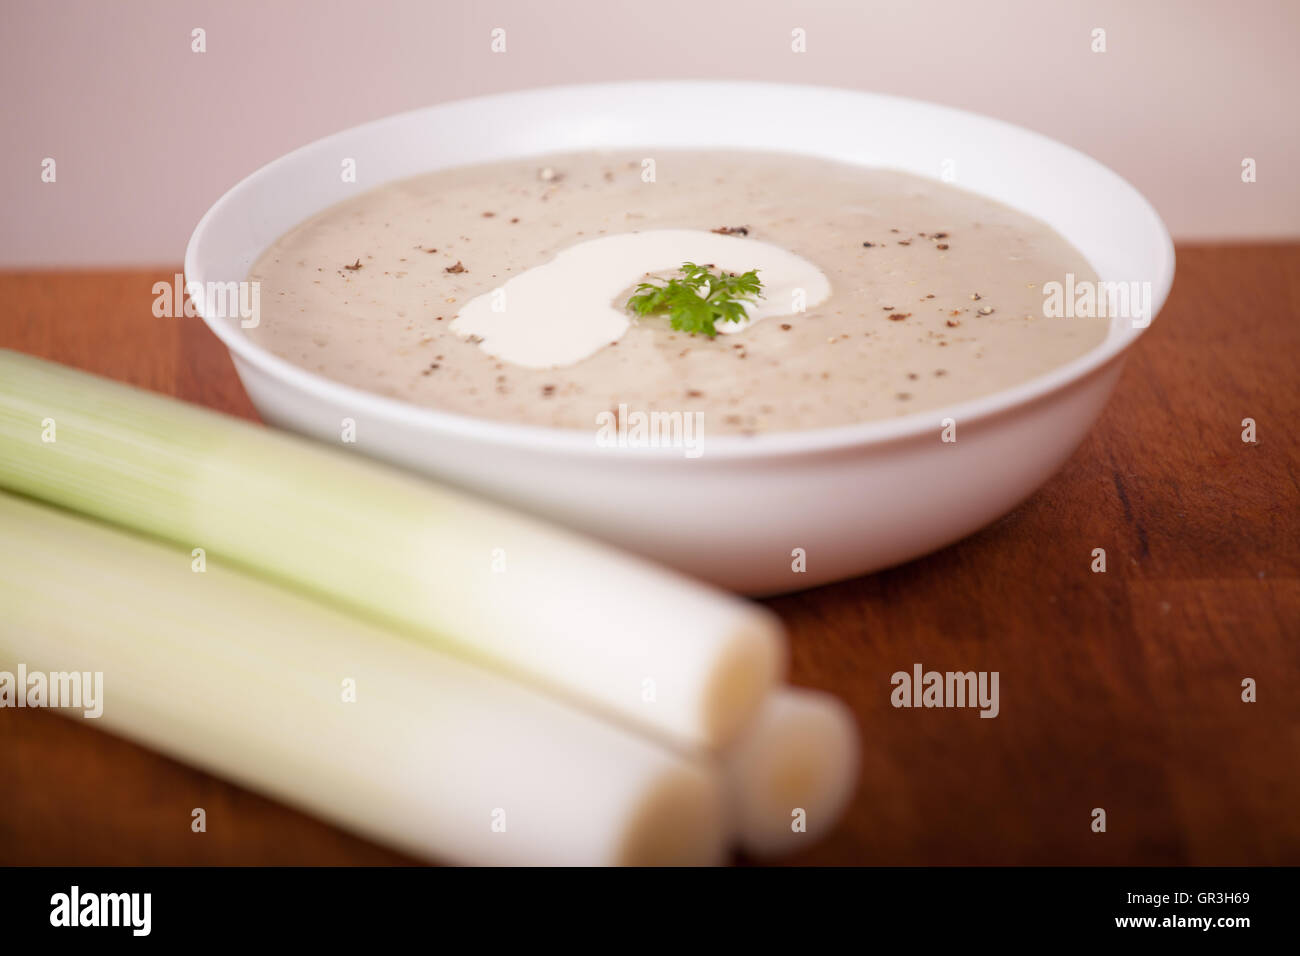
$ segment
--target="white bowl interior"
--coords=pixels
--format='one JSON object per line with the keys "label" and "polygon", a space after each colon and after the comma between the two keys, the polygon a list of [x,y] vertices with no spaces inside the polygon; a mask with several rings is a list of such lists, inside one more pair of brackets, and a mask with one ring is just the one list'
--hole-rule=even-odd
{"label": "white bowl interior", "polygon": [[[259,254],[291,227],[332,204],[391,181],[450,166],[566,150],[626,147],[692,148],[725,147],[805,153],[852,163],[893,168],[935,179],[950,168],[953,184],[998,200],[1047,222],[1084,254],[1104,281],[1152,281],[1154,310],[1165,300],[1173,273],[1172,245],[1157,214],[1137,191],[1110,170],[1085,155],[1030,131],[963,111],[901,98],[822,88],[750,83],[656,82],[553,88],[466,100],[379,120],[317,141],[259,170],[223,197],[196,231],[186,262],[188,278],[199,282],[243,280]],[[716,112],[697,109],[700,102],[726,103],[728,122],[721,127]],[[1111,337],[1134,338],[1138,331],[1122,320],[1113,323]],[[345,158],[356,162],[357,182],[344,182],[340,174]]]}

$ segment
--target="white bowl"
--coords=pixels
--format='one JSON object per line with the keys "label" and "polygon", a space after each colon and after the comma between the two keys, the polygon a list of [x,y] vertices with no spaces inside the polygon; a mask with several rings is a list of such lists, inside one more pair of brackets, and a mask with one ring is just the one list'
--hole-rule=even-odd
{"label": "white bowl", "polygon": [[[808,587],[890,566],[952,543],[1005,513],[1035,490],[1065,461],[1099,414],[1118,379],[1125,353],[1142,332],[1131,321],[1115,320],[1106,341],[1082,357],[1018,386],[957,405],[876,422],[795,432],[707,438],[699,458],[685,458],[679,449],[599,447],[595,431],[563,430],[487,421],[425,408],[339,384],[291,364],[251,342],[233,320],[203,316],[226,347],[255,406],[267,422],[338,444],[342,418],[356,420],[357,449],[568,525],[737,591],[760,595]],[[1055,141],[996,120],[908,99],[824,88],[761,83],[645,82],[550,88],[449,103],[368,123],[307,145],[253,173],[216,202],[200,221],[188,245],[185,267],[188,282],[241,281],[259,254],[296,223],[360,190],[442,167],[558,151],[611,147],[746,148],[802,153],[935,177],[949,160],[960,184],[1046,221],[1084,254],[1102,279],[1151,282],[1153,317],[1167,297],[1174,273],[1173,245],[1158,214],[1132,186],[1096,161]],[[342,183],[339,169],[346,156],[357,161],[358,183]],[[957,442],[941,442],[941,420],[958,421]],[[797,547],[806,553],[806,571],[792,571]],[[726,110],[700,110],[699,103],[725,104]]]}

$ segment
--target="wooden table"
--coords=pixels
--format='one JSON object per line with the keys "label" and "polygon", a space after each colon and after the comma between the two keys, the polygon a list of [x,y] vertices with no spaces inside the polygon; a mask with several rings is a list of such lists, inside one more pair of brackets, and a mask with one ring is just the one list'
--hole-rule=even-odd
{"label": "wooden table", "polygon": [[[1164,312],[1135,350],[1107,412],[1067,465],[1035,496],[991,527],[954,547],[889,572],[772,600],[792,631],[794,682],[832,690],[854,707],[864,738],[862,783],[850,813],[836,835],[795,862],[831,864],[1300,864],[1300,373],[1300,245],[1181,247],[1175,290]],[[0,864],[376,864],[412,862],[264,798],[48,711],[0,711]],[[151,285],[175,270],[2,275],[1,344],[248,417],[256,417],[224,350],[197,320],[154,318]],[[890,674],[918,662],[937,670],[998,670],[1002,713],[990,721],[969,710],[892,708]],[[207,808],[208,833],[190,833],[190,809]],[[1257,422],[1258,443],[1242,443],[1244,418]],[[1090,829],[1096,806],[1107,810],[1106,833]],[[1090,569],[1096,547],[1107,549],[1105,574]],[[1257,681],[1257,703],[1240,699],[1247,676]]]}

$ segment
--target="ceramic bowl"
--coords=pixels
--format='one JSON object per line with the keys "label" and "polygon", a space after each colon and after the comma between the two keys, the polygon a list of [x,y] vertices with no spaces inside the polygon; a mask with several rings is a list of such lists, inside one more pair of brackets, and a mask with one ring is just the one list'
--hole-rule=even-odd
{"label": "ceramic bowl", "polygon": [[[945,546],[1003,515],[1039,487],[1071,454],[1101,411],[1120,375],[1125,355],[1144,330],[1131,320],[1115,319],[1104,343],[1068,364],[1011,388],[944,408],[868,423],[794,432],[706,437],[700,457],[686,458],[679,449],[601,447],[592,431],[565,430],[487,421],[417,406],[334,382],[283,360],[248,339],[236,320],[203,316],[227,348],[256,408],[268,423],[338,444],[342,418],[356,420],[356,449],[553,520],[738,592],[764,594],[803,588],[888,567]],[[447,166],[590,148],[638,147],[755,149],[794,152],[939,178],[955,171],[955,183],[1048,222],[1085,255],[1103,281],[1150,282],[1152,316],[1162,307],[1172,282],[1175,258],[1167,229],[1149,203],[1120,176],[1073,148],[1004,122],[941,106],[896,97],[798,85],[716,82],[643,82],[547,88],[454,102],[371,122],[312,143],[259,169],[220,198],[199,222],[185,254],[188,282],[243,281],[257,256],[295,224],[360,190]],[[344,158],[356,160],[357,183],[343,183],[340,170]],[[958,422],[957,442],[942,441],[942,421]],[[697,109],[700,102],[727,103],[725,114]]]}

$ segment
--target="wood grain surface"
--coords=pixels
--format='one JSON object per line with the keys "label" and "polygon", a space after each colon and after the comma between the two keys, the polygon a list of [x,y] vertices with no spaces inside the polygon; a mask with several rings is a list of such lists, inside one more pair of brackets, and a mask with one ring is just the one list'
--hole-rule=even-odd
{"label": "wood grain surface", "polygon": [[[856,799],[838,833],[791,861],[806,864],[1300,864],[1300,395],[1300,246],[1180,246],[1177,282],[1167,307],[1132,355],[1107,412],[1059,474],[1013,513],[956,546],[888,572],[769,601],[792,630],[794,682],[833,691],[852,706],[863,733],[863,773]],[[73,720],[42,711],[0,711],[0,864],[376,864],[414,862],[268,800]],[[0,274],[0,344],[244,416],[256,417],[222,346],[194,319],[155,319],[151,286],[174,269],[128,272]],[[916,663],[935,670],[998,670],[1001,714],[991,721],[961,709],[894,709],[889,676]],[[208,832],[190,833],[190,810],[207,808]],[[1095,807],[1107,810],[1107,832],[1091,832]],[[1106,549],[1107,571],[1092,573],[1092,550]],[[1241,701],[1246,677],[1258,682],[1257,703]],[[1257,422],[1258,442],[1241,441],[1244,418]]]}

